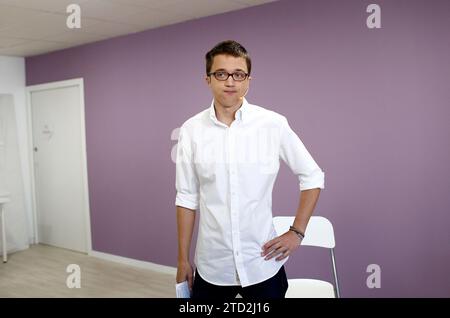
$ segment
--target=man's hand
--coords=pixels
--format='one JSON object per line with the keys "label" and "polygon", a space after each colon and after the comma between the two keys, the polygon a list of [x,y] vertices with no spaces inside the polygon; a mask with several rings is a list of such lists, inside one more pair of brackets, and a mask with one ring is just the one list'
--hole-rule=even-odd
{"label": "man's hand", "polygon": [[300,244],[300,240],[298,236],[292,231],[288,231],[282,235],[275,238],[269,241],[263,245],[262,250],[261,256],[266,256],[264,260],[268,260],[276,256],[277,256],[276,261],[282,260],[291,254]]}
{"label": "man's hand", "polygon": [[183,261],[178,263],[176,279],[177,284],[187,280],[189,288],[192,292],[193,276],[193,270],[191,264],[187,261]]}

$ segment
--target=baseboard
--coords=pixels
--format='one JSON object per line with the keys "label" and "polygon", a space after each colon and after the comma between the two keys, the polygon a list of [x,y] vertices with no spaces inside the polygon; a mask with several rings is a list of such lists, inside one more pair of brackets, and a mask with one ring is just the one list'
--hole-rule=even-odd
{"label": "baseboard", "polygon": [[169,266],[162,265],[150,262],[143,261],[124,257],[97,251],[90,251],[88,255],[102,259],[119,263],[136,267],[156,271],[164,274],[168,274],[176,276],[177,268]]}

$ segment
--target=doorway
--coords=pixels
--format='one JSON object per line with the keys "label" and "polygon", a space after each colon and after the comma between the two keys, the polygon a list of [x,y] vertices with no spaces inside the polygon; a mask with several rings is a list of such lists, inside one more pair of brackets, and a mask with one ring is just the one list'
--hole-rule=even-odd
{"label": "doorway", "polygon": [[91,238],[88,187],[85,132],[84,91],[83,78],[29,86],[27,86],[28,121],[31,158],[33,208],[35,242],[87,253],[91,251]]}

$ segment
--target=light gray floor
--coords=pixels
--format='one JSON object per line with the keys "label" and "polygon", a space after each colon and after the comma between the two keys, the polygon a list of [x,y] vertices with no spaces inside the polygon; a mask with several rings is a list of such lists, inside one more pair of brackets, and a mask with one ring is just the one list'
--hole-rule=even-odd
{"label": "light gray floor", "polygon": [[[39,244],[33,245],[27,250],[9,254],[8,263],[0,263],[0,297],[165,297],[175,297],[174,285],[175,277],[171,275],[121,264],[100,259],[77,252]],[[66,269],[69,264],[79,264],[81,271],[81,288],[67,288],[66,281],[71,273],[67,273]]]}

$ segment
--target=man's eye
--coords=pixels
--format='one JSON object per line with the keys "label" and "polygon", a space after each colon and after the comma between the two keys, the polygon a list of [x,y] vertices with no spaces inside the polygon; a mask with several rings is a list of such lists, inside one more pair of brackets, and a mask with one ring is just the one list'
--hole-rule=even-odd
{"label": "man's eye", "polygon": [[216,75],[220,77],[224,77],[227,76],[227,73],[223,72],[216,72]]}
{"label": "man's eye", "polygon": [[240,78],[240,79],[245,77],[245,73],[241,72],[236,72],[234,75],[235,77]]}

